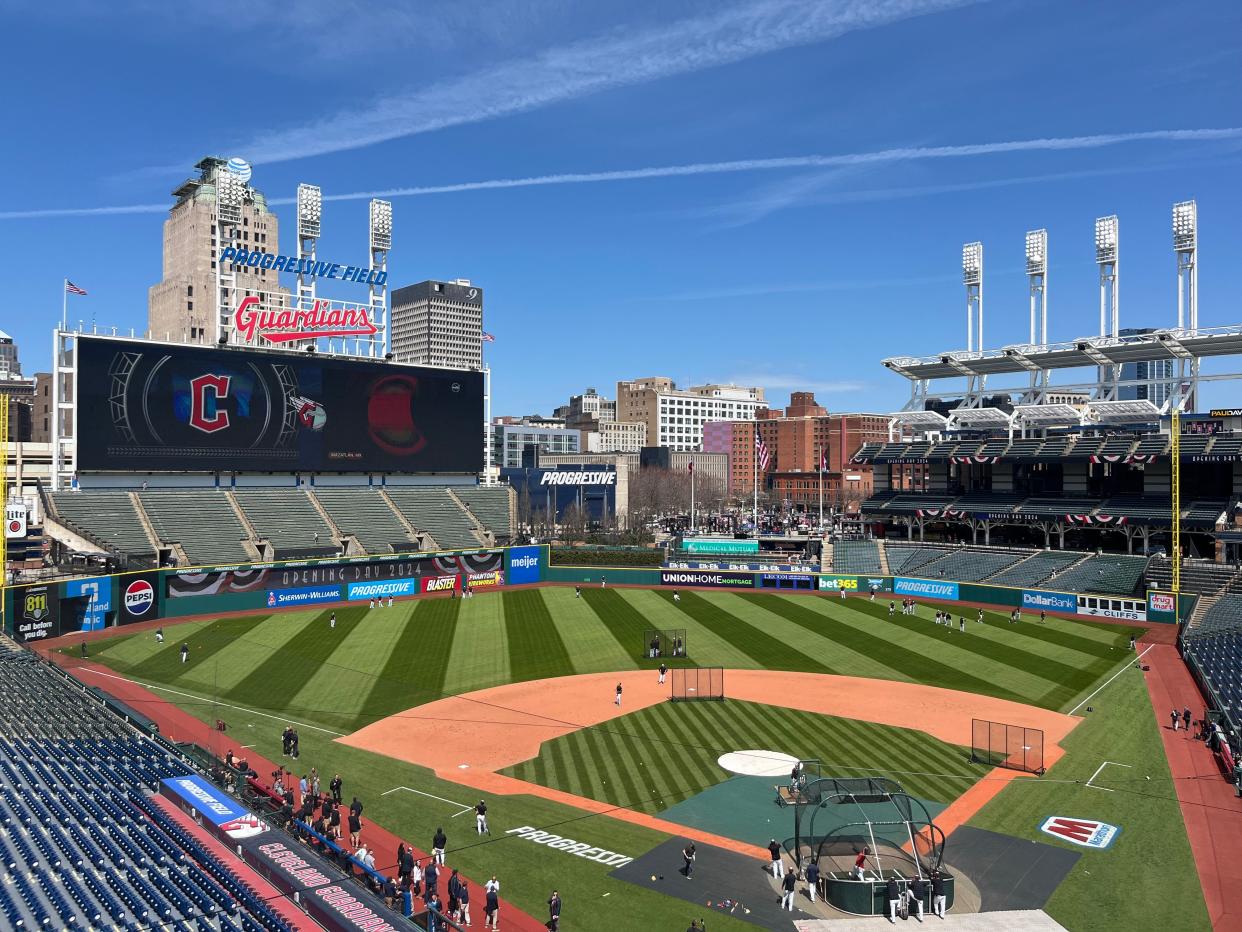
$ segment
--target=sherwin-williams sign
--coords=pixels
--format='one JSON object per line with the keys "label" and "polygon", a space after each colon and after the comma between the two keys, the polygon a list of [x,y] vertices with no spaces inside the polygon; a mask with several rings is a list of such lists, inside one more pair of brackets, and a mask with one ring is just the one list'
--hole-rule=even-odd
{"label": "sherwin-williams sign", "polygon": [[759,541],[754,539],[708,538],[684,538],[681,550],[689,553],[732,554],[750,554],[759,552]]}
{"label": "sherwin-williams sign", "polygon": [[904,578],[899,577],[894,580],[894,593],[901,595],[949,600],[959,600],[959,585],[955,582],[936,581],[920,579]]}

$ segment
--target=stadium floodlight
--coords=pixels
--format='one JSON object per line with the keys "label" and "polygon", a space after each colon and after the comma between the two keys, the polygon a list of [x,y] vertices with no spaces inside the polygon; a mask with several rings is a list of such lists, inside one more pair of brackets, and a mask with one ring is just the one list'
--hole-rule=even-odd
{"label": "stadium floodlight", "polygon": [[1172,224],[1174,248],[1179,252],[1186,252],[1196,249],[1197,229],[1197,207],[1194,199],[1174,204],[1172,211]]}
{"label": "stadium floodlight", "polygon": [[217,171],[215,180],[217,204],[217,212],[220,223],[235,225],[241,223],[241,212],[245,197],[246,183],[239,175],[231,171],[223,169]]}
{"label": "stadium floodlight", "polygon": [[1046,229],[1027,232],[1025,238],[1026,271],[1028,275],[1042,275],[1046,272],[1047,249],[1047,233]]}
{"label": "stadium floodlight", "polygon": [[370,237],[372,249],[387,250],[391,248],[392,225],[392,202],[376,199],[370,201]]}
{"label": "stadium floodlight", "polygon": [[968,285],[976,285],[980,283],[982,274],[983,248],[981,241],[963,245],[962,256],[963,282]]}
{"label": "stadium floodlight", "polygon": [[322,196],[321,189],[317,186],[302,183],[298,186],[297,197],[298,235],[302,237],[319,238],[321,228]]}
{"label": "stadium floodlight", "polygon": [[1111,216],[1098,218],[1095,223],[1095,235],[1096,257],[1097,264],[1116,262],[1118,242],[1118,219],[1116,215]]}

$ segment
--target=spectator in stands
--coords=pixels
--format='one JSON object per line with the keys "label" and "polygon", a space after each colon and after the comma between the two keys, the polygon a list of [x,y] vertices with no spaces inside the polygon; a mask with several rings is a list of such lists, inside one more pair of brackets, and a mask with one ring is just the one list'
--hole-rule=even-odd
{"label": "spectator in stands", "polygon": [[442,827],[438,827],[433,837],[432,851],[433,861],[441,867],[445,865],[445,859],[444,855],[447,842],[447,838]]}
{"label": "spectator in stands", "polygon": [[362,860],[365,867],[370,871],[375,871],[375,861],[373,851],[367,849]]}
{"label": "spectator in stands", "polygon": [[402,880],[400,886],[401,911],[403,916],[407,918],[411,917],[413,913],[413,896],[415,895],[408,878]]}
{"label": "spectator in stands", "polygon": [[226,767],[232,768],[235,766],[234,761],[234,754],[231,748],[226,751],[225,759]]}
{"label": "spectator in stands", "polygon": [[341,821],[340,810],[337,806],[331,805],[328,809],[327,815],[328,825],[328,835],[335,841],[339,841],[341,837]]}
{"label": "spectator in stands", "polygon": [[425,901],[429,910],[427,932],[440,932],[442,925],[440,918],[442,915],[442,904],[437,894],[431,894]]}
{"label": "spectator in stands", "polygon": [[392,877],[386,877],[383,887],[383,894],[386,906],[392,908],[397,899],[397,885]]}

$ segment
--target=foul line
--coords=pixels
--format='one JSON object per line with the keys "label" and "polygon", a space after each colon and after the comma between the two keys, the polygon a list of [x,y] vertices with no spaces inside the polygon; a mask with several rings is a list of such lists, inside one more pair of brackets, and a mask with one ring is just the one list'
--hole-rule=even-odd
{"label": "foul line", "polygon": [[1105,766],[1111,765],[1131,768],[1132,765],[1130,765],[1104,760],[1095,773],[1087,780],[1085,785],[1092,788],[1111,792],[1115,792],[1111,788],[1093,785],[1092,781],[1097,778]]}
{"label": "foul line", "polygon": [[231,704],[166,687],[145,683],[129,678],[85,668],[77,668],[74,672],[80,674],[89,674],[131,683],[152,690],[157,690],[232,709],[250,714],[257,715],[319,731],[338,737],[346,737],[344,733],[337,732],[315,725],[294,720],[284,716],[275,715]]}
{"label": "foul line", "polygon": [[[1128,662],[1104,683],[1073,708],[1068,714],[1072,715],[1085,704],[1126,670],[1130,667]],[[1152,644],[1147,646],[1142,652],[1137,655],[1135,662],[1141,661],[1142,657],[1156,645]]]}
{"label": "foul line", "polygon": [[420,795],[450,804],[454,806],[460,807],[460,811],[454,814],[452,819],[468,811],[473,811],[474,805],[467,806],[461,803],[408,787],[402,785],[383,792],[380,796],[385,796],[398,791],[402,790]]}

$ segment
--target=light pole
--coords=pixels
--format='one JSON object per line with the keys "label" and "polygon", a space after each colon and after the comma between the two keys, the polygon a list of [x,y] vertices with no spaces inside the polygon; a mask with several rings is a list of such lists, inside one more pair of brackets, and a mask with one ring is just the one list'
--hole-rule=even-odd
{"label": "light pole", "polygon": [[305,267],[312,266],[316,259],[317,241],[321,231],[322,195],[320,187],[302,183],[297,188],[297,246],[298,272],[296,278],[296,307],[300,310],[310,310],[314,307],[317,296],[317,276],[306,274]]}
{"label": "light pole", "polygon": [[[1178,317],[1178,330],[1186,326],[1193,333],[1198,331],[1197,251],[1197,206],[1194,200],[1175,203],[1172,210],[1172,222],[1173,242],[1177,261]],[[1186,391],[1181,386],[1184,382],[1188,363],[1191,389],[1189,397],[1184,399],[1185,410],[1194,411],[1199,362],[1197,357],[1190,360],[1179,359],[1179,393]]]}
{"label": "light pole", "polygon": [[378,284],[370,283],[368,291],[368,303],[373,325],[377,328],[378,334],[369,338],[369,355],[373,358],[387,354],[388,341],[387,318],[387,257],[392,241],[392,204],[388,201],[372,198],[370,206],[369,245],[370,250],[371,270],[385,273],[384,281]]}
{"label": "light pole", "polygon": [[233,245],[234,229],[240,225],[247,184],[244,178],[221,163],[215,170],[216,200],[216,298],[217,316],[214,338],[216,345],[221,344],[221,338],[227,338],[231,329],[230,306],[236,286],[236,274],[231,263],[227,272],[222,257],[225,247]]}
{"label": "light pole", "polygon": [[967,351],[975,350],[974,325],[974,318],[976,314],[978,319],[977,338],[978,351],[982,352],[984,332],[983,305],[983,246],[980,241],[963,245],[962,256],[963,282],[966,288],[967,304]]}
{"label": "light pole", "polygon": [[1025,241],[1026,270],[1029,283],[1030,307],[1030,344],[1035,345],[1047,345],[1047,229],[1026,232]]}
{"label": "light pole", "polygon": [[1109,336],[1109,320],[1111,316],[1111,335],[1116,339],[1119,328],[1119,234],[1118,219],[1116,215],[1098,218],[1095,223],[1095,237],[1096,261],[1099,268],[1100,292],[1100,336]]}

